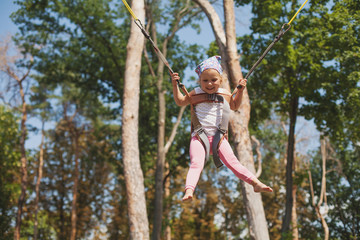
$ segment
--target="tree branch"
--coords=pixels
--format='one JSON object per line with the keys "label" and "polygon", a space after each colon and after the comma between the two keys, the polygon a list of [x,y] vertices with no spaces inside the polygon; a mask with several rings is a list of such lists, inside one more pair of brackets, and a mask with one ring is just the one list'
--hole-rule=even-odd
{"label": "tree branch", "polygon": [[256,152],[257,158],[258,168],[255,175],[258,179],[259,178],[262,172],[262,155],[260,149],[260,143],[258,139],[253,135],[252,134],[251,139],[256,146]]}
{"label": "tree branch", "polygon": [[218,15],[213,7],[209,1],[205,0],[194,0],[195,4],[196,2],[204,12],[208,18],[212,27],[212,28],[215,33],[216,42],[220,49],[220,52],[225,52],[226,44],[226,36],[220,19]]}
{"label": "tree branch", "polygon": [[167,142],[164,147],[165,154],[167,153],[176,135],[176,132],[179,125],[181,121],[182,117],[183,114],[186,107],[187,106],[182,106],[178,114],[177,120],[174,125],[172,129],[171,135],[170,136]]}

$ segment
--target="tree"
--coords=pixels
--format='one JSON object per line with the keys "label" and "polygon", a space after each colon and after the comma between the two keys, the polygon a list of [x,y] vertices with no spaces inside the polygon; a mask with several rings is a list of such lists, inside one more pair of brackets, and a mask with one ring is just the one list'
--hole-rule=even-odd
{"label": "tree", "polygon": [[0,47],[0,51],[2,56],[0,66],[0,70],[3,72],[14,82],[21,100],[21,106],[20,110],[21,114],[21,121],[20,128],[21,134],[20,141],[21,159],[20,157],[21,167],[20,169],[21,173],[21,193],[18,200],[18,206],[14,236],[14,239],[20,239],[20,233],[22,217],[23,209],[25,203],[28,180],[27,163],[27,156],[25,147],[25,143],[27,136],[27,131],[26,124],[28,111],[27,106],[25,95],[24,84],[28,78],[29,75],[32,68],[32,58],[29,62],[28,56],[26,54],[22,56],[17,56],[13,59],[9,59],[9,43],[5,43]]}
{"label": "tree", "polygon": [[[260,143],[260,149],[261,151],[263,172],[261,176],[264,181],[269,182],[274,190],[274,193],[265,195],[262,199],[265,207],[266,218],[268,223],[270,239],[276,240],[280,239],[281,220],[281,216],[285,202],[285,195],[281,190],[285,182],[285,171],[283,167],[286,163],[286,141],[287,137],[283,129],[281,120],[282,119],[275,115],[270,119],[266,120],[258,129],[254,129],[250,128],[252,136],[256,136]],[[256,150],[257,161],[260,161],[259,156]]]}
{"label": "tree", "polygon": [[[42,194],[40,196],[38,238],[43,239],[51,239],[55,234],[58,238],[70,239],[71,235],[80,238],[93,234],[102,234],[98,229],[99,225],[109,224],[104,220],[105,213],[112,210],[107,208],[111,198],[108,190],[111,186],[111,179],[115,174],[112,167],[114,163],[114,151],[115,147],[111,146],[111,140],[120,138],[116,134],[120,129],[109,125],[105,125],[101,122],[108,116],[108,109],[93,95],[84,94],[80,89],[74,87],[74,85],[64,81],[61,85],[61,92],[58,96],[48,91],[46,97],[51,98],[53,111],[48,112],[49,119],[57,123],[55,129],[49,129],[46,133],[48,139],[44,151],[44,176],[40,189]],[[32,222],[31,214],[28,218],[28,222]],[[60,107],[56,108],[57,103]]]}
{"label": "tree", "polygon": [[[328,225],[325,219],[325,217],[328,213],[328,208],[326,190],[326,172],[327,174],[326,164],[328,156],[329,147],[327,143],[328,141],[324,138],[325,139],[321,139],[321,147],[322,167],[321,188],[320,194],[318,198],[318,203],[316,203],[313,186],[311,172],[312,171],[308,170],[310,186],[310,190],[312,199],[312,204],[316,212],[317,217],[319,218],[323,227],[324,231],[324,239],[327,240],[329,239],[329,230]],[[320,209],[322,206],[324,202],[325,212],[323,213],[320,212]]]}
{"label": "tree", "polygon": [[[122,18],[122,11],[110,10],[112,1],[95,0],[83,2],[62,2],[52,1],[40,3],[36,1],[19,1],[19,10],[12,16],[15,23],[24,30],[17,37],[18,42],[25,46],[26,51],[36,54],[36,71],[47,76],[41,80],[49,84],[61,83],[65,79],[74,83],[88,94],[93,94],[100,97],[110,103],[115,103],[121,105],[115,110],[123,113],[123,126],[126,130],[127,109],[122,109],[123,103],[121,96],[130,94],[130,97],[134,97],[133,92],[123,94],[123,87],[125,59],[118,56],[125,56],[126,50],[125,45],[129,35],[128,31],[129,21],[121,21],[121,27],[118,20]],[[131,141],[135,135],[129,133],[131,138],[124,138],[123,146],[126,150],[121,157],[128,158],[128,152],[136,149]],[[127,170],[134,167],[126,163],[126,182],[131,184],[133,179],[140,179],[128,174]],[[136,197],[140,190],[133,191],[128,187],[130,197],[132,191]],[[133,222],[133,211],[129,211],[131,225]],[[129,60],[128,66],[140,67]],[[140,202],[130,199],[128,204],[136,204]],[[130,103],[126,106],[132,111],[134,106]],[[137,124],[136,120],[132,121],[132,113],[130,113],[130,121]],[[131,227],[131,231],[134,235],[137,230]],[[147,224],[141,224],[138,226],[148,228]],[[146,210],[139,213],[146,216]],[[126,147],[126,142],[130,143],[130,148]],[[129,78],[133,72],[127,72]],[[146,191],[140,191],[142,195]],[[131,209],[139,210],[136,207]],[[112,114],[113,118],[117,114]],[[141,171],[140,167],[136,170]],[[129,49],[133,46],[129,45]],[[39,50],[38,46],[42,46]]]}
{"label": "tree", "polygon": [[[313,74],[320,83],[317,90],[306,96],[306,100],[310,103],[301,108],[301,113],[308,119],[313,118],[319,130],[330,136],[339,145],[343,148],[350,146],[356,146],[360,138],[358,121],[354,120],[359,117],[358,113],[360,108],[359,97],[360,90],[359,81],[360,72],[358,50],[360,46],[359,38],[360,6],[359,2],[349,1],[334,1],[330,12],[325,12],[315,11],[317,6],[312,6],[309,13],[314,17],[318,14],[321,14],[317,21],[313,20],[321,36],[321,42],[315,39],[309,40],[310,47],[319,49],[317,55],[325,62],[317,75]],[[324,78],[329,79],[324,82]]]}
{"label": "tree", "polygon": [[34,209],[35,213],[34,220],[34,240],[37,240],[38,236],[38,227],[39,223],[38,218],[39,209],[40,193],[40,187],[43,174],[44,157],[45,141],[45,124],[49,117],[50,112],[51,108],[50,104],[47,100],[47,94],[46,87],[42,85],[32,88],[32,91],[34,94],[30,99],[33,105],[29,107],[32,114],[40,115],[41,121],[42,122],[41,127],[41,142],[39,148],[38,165],[36,181],[35,190],[36,197],[35,198],[35,204]]}
{"label": "tree", "polygon": [[[334,10],[342,8],[342,14],[346,5],[352,5],[348,2],[336,3],[332,5],[327,1],[309,2],[310,6],[302,11],[300,16],[292,23],[293,27],[279,42],[255,72],[250,82],[250,90],[253,97],[252,104],[256,110],[252,112],[252,119],[256,119],[254,123],[268,117],[274,103],[277,110],[289,118],[289,130],[287,162],[287,177],[286,188],[287,196],[285,214],[282,227],[283,234],[291,230],[290,225],[292,220],[293,200],[293,174],[295,143],[294,133],[298,116],[305,116],[307,120],[314,119],[319,130],[323,131],[324,127],[338,129],[338,123],[341,119],[341,114],[337,105],[339,101],[343,101],[343,96],[352,96],[351,92],[356,95],[355,81],[346,78],[339,81],[339,73],[337,67],[330,62],[338,62],[334,54],[342,48],[333,40],[338,39],[341,29],[357,29],[353,23],[356,19],[353,14],[349,14],[353,20],[348,22],[342,20],[329,23],[326,19],[331,20],[336,19],[340,12],[334,11],[333,13],[328,10],[327,6],[333,7]],[[280,28],[295,12],[299,7],[299,3],[289,1],[276,3],[260,1],[252,1],[252,11],[254,15],[252,22],[252,35],[242,37],[241,44],[244,54],[244,66],[249,69],[252,64],[271,41]],[[347,86],[341,90],[335,90],[338,82]],[[356,45],[356,41],[350,40],[350,46]],[[353,54],[347,54],[350,58],[354,58]]]}
{"label": "tree", "polygon": [[[140,165],[138,138],[139,97],[140,79],[141,56],[144,44],[144,37],[134,22],[131,27],[129,40],[127,46],[127,53],[124,77],[123,113],[122,116],[122,151],[124,166],[124,174],[127,192],[128,209],[130,230],[130,239],[149,239],[149,231],[145,195],[143,172]],[[145,16],[145,10],[144,1],[134,1],[132,4],[132,9],[140,21],[144,22]]]}
{"label": "tree", "polygon": [[[196,1],[208,17],[214,32],[215,36],[222,58],[225,63],[225,68],[229,74],[231,84],[236,87],[239,79],[242,78],[242,74],[240,65],[238,61],[238,53],[236,43],[234,5],[234,1],[224,1],[225,31],[224,30],[217,14],[209,2],[204,0],[198,0]],[[232,114],[230,122],[230,128],[232,131],[232,139],[235,144],[236,153],[241,163],[251,171],[255,173],[251,143],[248,129],[248,125],[250,117],[250,106],[249,97],[246,88],[243,93],[243,99],[239,110]],[[249,223],[249,233],[251,238],[256,239],[269,239],[265,215],[260,194],[254,192],[251,186],[242,182],[241,183],[243,196]]]}
{"label": "tree", "polygon": [[358,172],[360,171],[359,164],[357,160],[359,156],[359,148],[349,149],[344,151],[336,145],[337,141],[332,142],[330,137],[323,136],[321,146],[321,150],[317,151],[309,162],[308,174],[310,185],[309,191],[312,196],[316,196],[308,204],[315,213],[315,220],[312,224],[312,227],[318,229],[317,235],[323,239],[328,236],[331,239],[357,239],[360,234],[358,230],[359,206],[358,201],[352,201],[359,195]]}
{"label": "tree", "polygon": [[[160,239],[161,235],[163,214],[163,193],[165,176],[164,176],[166,156],[175,138],[177,129],[184,113],[185,107],[180,108],[177,119],[173,125],[170,136],[166,138],[167,122],[166,118],[170,118],[166,111],[167,108],[168,90],[169,85],[164,83],[164,78],[167,74],[164,70],[165,65],[158,56],[157,62],[158,62],[156,71],[154,71],[150,62],[149,55],[145,50],[145,57],[148,64],[149,70],[153,78],[157,80],[156,86],[158,95],[158,122],[157,145],[157,154],[155,170],[155,182],[154,217],[152,239]],[[170,47],[171,51],[171,43],[174,39],[178,31],[195,21],[199,11],[190,1],[174,1],[169,4],[168,10],[163,14],[164,16],[166,12],[170,17],[166,20],[170,22],[170,27],[161,42],[161,51],[165,58]],[[154,3],[149,3],[147,9],[147,13],[149,25],[150,33],[155,43],[158,43],[158,35],[156,24],[157,15],[156,14],[158,6]],[[187,65],[186,59],[178,68],[177,71],[183,70],[180,67]],[[170,99],[171,103],[174,104],[173,99]]]}
{"label": "tree", "polygon": [[[343,239],[358,239],[360,235],[359,226],[359,208],[360,206],[359,201],[353,201],[359,197],[359,176],[360,168],[358,158],[359,160],[359,147],[353,150],[337,152],[336,158],[340,156],[341,170],[343,171],[339,174],[339,162],[335,161],[329,161],[329,170],[327,173],[327,185],[332,187],[327,188],[327,193],[332,197],[328,197],[328,206],[335,206],[329,210],[327,220],[330,231],[330,239],[336,238]],[[320,181],[320,176],[318,175],[315,181]],[[316,189],[320,189],[319,185]],[[318,190],[316,194],[320,194]]]}

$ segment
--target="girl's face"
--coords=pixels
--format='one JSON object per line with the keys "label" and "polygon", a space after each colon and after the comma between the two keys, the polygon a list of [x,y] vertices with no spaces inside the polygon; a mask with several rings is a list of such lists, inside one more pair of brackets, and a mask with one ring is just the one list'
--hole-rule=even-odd
{"label": "girl's face", "polygon": [[208,69],[201,73],[200,78],[200,86],[202,90],[209,94],[211,94],[216,93],[222,82],[222,78],[218,71],[214,69]]}

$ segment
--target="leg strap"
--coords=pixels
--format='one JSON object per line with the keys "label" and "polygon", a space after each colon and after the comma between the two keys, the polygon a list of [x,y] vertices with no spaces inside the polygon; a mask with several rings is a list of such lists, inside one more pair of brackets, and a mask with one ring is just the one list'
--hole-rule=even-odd
{"label": "leg strap", "polygon": [[206,155],[205,156],[205,165],[206,163],[209,159],[210,151],[210,145],[209,140],[206,134],[202,128],[201,128],[197,130],[195,130],[197,138],[198,138],[203,145],[204,146]]}
{"label": "leg strap", "polygon": [[215,164],[217,168],[221,167],[223,164],[220,159],[219,155],[218,154],[218,150],[220,145],[222,141],[225,136],[226,135],[219,130],[218,130],[215,135],[213,139],[212,145],[213,155],[214,164]]}

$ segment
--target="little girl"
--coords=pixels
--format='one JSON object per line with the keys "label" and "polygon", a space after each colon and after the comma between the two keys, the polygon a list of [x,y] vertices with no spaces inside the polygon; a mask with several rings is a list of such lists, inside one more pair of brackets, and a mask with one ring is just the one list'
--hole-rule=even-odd
{"label": "little girl", "polygon": [[[171,74],[173,89],[174,100],[178,106],[183,106],[191,104],[192,110],[192,137],[190,143],[190,156],[191,164],[187,175],[185,189],[185,194],[182,201],[192,201],[194,191],[199,179],[204,166],[209,154],[213,154],[215,164],[219,167],[223,163],[240,179],[252,185],[255,192],[272,192],[272,189],[261,182],[246,168],[240,163],[234,154],[230,145],[226,138],[227,128],[229,116],[229,109],[234,110],[238,109],[241,103],[243,89],[246,87],[247,79],[240,79],[239,84],[242,88],[236,90],[234,98],[229,91],[220,87],[222,82],[226,80],[220,62],[221,56],[213,56],[200,63],[195,70],[199,77],[200,87],[197,87],[186,96],[181,93],[177,84],[180,80],[178,73]],[[209,146],[213,146],[211,150]],[[221,159],[222,163],[217,159]]]}

